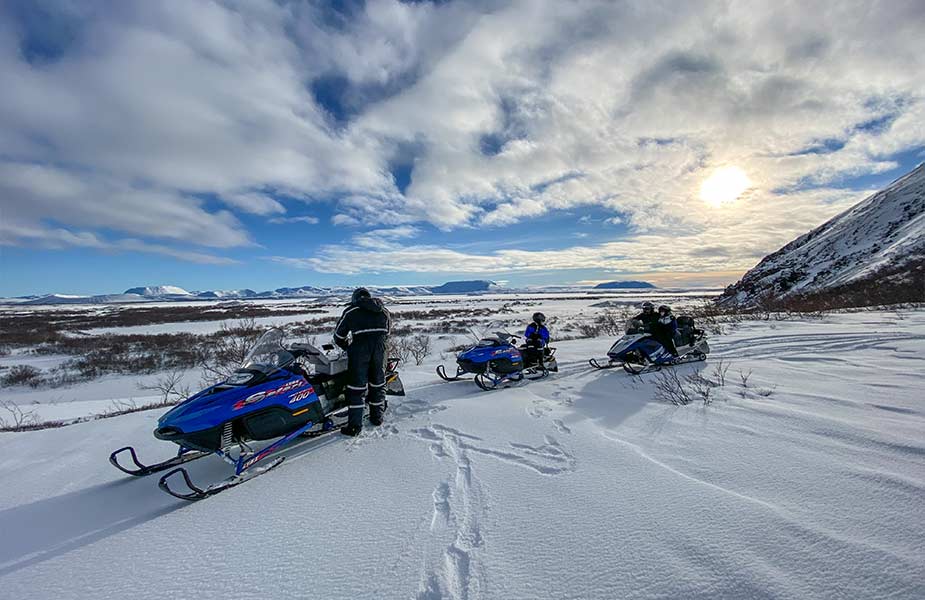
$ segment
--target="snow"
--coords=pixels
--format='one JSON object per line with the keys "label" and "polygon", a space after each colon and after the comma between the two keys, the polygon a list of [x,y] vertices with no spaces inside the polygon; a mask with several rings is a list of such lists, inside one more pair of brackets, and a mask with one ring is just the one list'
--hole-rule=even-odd
{"label": "snow", "polygon": [[[925,598],[925,406],[921,394],[925,339],[925,312],[835,314],[820,319],[747,323],[727,335],[710,338],[714,351],[707,363],[678,368],[708,374],[723,360],[732,366],[713,405],[670,406],[654,399],[654,375],[633,378],[620,371],[592,371],[584,361],[604,354],[612,339],[558,342],[561,372],[552,379],[488,393],[479,391],[472,382],[437,383],[432,362],[402,371],[409,396],[392,400],[386,424],[354,440],[330,435],[289,450],[285,464],[253,481],[197,504],[182,503],[158,491],[155,478],[128,479],[106,463],[108,452],[132,442],[146,461],[168,458],[172,447],[150,436],[160,411],[149,411],[57,429],[0,436],[0,591],[9,598],[418,598]],[[228,466],[208,457],[189,466],[195,480],[216,480],[228,473]],[[747,388],[740,386],[739,372],[753,371]]]}

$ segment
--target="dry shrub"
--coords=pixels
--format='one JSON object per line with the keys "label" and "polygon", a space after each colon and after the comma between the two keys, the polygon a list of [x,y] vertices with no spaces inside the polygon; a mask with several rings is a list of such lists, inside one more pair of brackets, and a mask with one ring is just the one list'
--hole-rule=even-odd
{"label": "dry shrub", "polygon": [[253,319],[245,319],[233,325],[223,324],[220,332],[215,336],[207,352],[200,361],[199,365],[202,371],[204,382],[210,385],[226,380],[242,363],[259,338],[265,331],[258,327]]}
{"label": "dry shrub", "polygon": [[11,367],[2,377],[2,384],[5,386],[27,385],[33,387],[37,387],[43,383],[43,378],[41,370],[31,365],[18,364]]}

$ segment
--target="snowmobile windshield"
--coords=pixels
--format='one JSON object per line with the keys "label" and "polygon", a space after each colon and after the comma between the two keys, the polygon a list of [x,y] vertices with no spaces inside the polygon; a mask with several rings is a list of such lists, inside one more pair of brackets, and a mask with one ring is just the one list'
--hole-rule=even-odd
{"label": "snowmobile windshield", "polygon": [[282,344],[283,332],[278,329],[272,329],[260,337],[254,347],[247,355],[243,362],[240,370],[251,372],[255,371],[267,376],[288,365],[296,359]]}
{"label": "snowmobile windshield", "polygon": [[488,347],[496,345],[500,343],[510,343],[517,336],[504,332],[492,332],[494,333],[490,336],[480,339],[477,345],[479,347]]}

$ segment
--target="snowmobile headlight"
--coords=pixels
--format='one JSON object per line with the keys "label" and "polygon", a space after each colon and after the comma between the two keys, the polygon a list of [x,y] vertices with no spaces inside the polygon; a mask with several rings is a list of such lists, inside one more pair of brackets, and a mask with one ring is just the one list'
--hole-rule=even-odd
{"label": "snowmobile headlight", "polygon": [[175,436],[179,435],[183,432],[175,427],[169,426],[161,427],[156,429],[154,433],[155,437],[162,439],[168,439]]}

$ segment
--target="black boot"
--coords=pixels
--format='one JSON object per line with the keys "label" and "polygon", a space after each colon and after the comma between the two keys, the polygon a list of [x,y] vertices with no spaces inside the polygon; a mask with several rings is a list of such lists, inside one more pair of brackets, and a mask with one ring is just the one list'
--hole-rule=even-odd
{"label": "black boot", "polygon": [[370,403],[369,420],[371,424],[378,427],[383,424],[383,416],[388,407],[388,403],[387,400],[382,400],[383,405],[379,406]]}
{"label": "black boot", "polygon": [[341,434],[348,436],[355,437],[359,435],[362,430],[362,426],[354,425],[344,425],[340,430]]}

